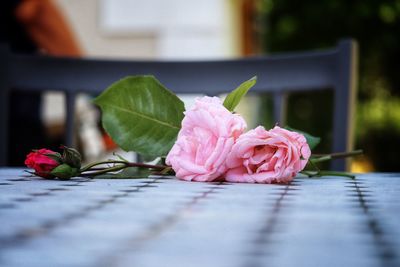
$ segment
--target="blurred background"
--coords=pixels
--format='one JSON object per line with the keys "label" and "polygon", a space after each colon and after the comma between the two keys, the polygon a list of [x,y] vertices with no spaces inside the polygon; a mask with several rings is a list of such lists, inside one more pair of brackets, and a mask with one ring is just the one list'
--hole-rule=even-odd
{"label": "blurred background", "polygon": [[[283,52],[330,48],[336,46],[340,38],[352,37],[358,41],[360,50],[358,98],[355,125],[355,147],[364,149],[365,154],[352,162],[352,172],[377,171],[399,171],[397,152],[400,148],[400,0],[363,1],[359,0],[349,1],[323,0],[319,1],[259,0],[55,0],[10,0],[15,6],[25,2],[38,6],[46,2],[53,5],[68,31],[73,49],[59,55],[130,59],[219,59],[261,55]],[[317,148],[316,152],[329,153],[332,118],[332,94],[328,91],[310,95],[298,93],[289,97],[288,125],[322,137],[324,142]],[[96,131],[92,121],[98,120],[99,115],[97,110],[87,105],[90,101],[90,97],[82,96],[78,102],[77,112],[80,116],[80,146],[86,151],[85,158],[90,159],[115,148],[103,133]],[[40,115],[46,130],[46,135],[56,143],[63,130],[63,104],[63,94],[50,92],[42,97],[43,105]],[[240,112],[246,116],[250,126],[261,123],[268,127],[275,125],[271,118],[272,108],[268,96],[256,97],[251,95],[241,103]],[[58,54],[53,50],[42,48],[41,53]],[[36,16],[45,16],[40,8],[35,8]],[[191,98],[184,97],[190,105]],[[32,37],[32,29],[27,35]]]}

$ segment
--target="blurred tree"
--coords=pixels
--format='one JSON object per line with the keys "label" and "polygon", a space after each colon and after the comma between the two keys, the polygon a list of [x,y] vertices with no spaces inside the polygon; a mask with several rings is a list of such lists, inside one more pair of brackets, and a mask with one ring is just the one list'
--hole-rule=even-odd
{"label": "blurred tree", "polygon": [[[400,0],[361,1],[363,0],[345,1],[329,0],[313,1],[309,0],[297,1],[282,0],[278,1],[268,0],[261,0],[257,2],[260,17],[256,19],[262,25],[256,28],[263,29],[262,36],[265,52],[275,52],[317,49],[335,46],[340,38],[349,37],[356,38],[360,46],[360,78],[357,113],[356,140],[357,146],[365,149],[366,156],[373,164],[376,170],[383,171],[391,171],[400,170],[396,156],[398,147],[393,144],[400,143],[400,77],[398,73],[400,68]],[[299,121],[292,115],[295,108],[299,108],[299,101],[303,101],[304,97],[294,96],[289,101],[289,105],[292,110],[289,114],[289,123]],[[321,124],[321,119],[317,113],[302,121],[317,120],[316,125]],[[310,110],[317,111],[317,107],[313,106]],[[311,130],[308,125],[305,130]],[[316,127],[314,131],[319,131]]]}

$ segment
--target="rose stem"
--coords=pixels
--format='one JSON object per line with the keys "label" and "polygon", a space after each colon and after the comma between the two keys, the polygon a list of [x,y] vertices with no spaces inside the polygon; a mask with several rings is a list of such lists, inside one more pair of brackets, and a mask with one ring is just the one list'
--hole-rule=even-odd
{"label": "rose stem", "polygon": [[353,150],[355,151],[346,152],[342,152],[327,154],[315,154],[312,156],[317,157],[331,156],[332,159],[341,158],[352,156],[359,155],[363,153],[363,150]]}
{"label": "rose stem", "polygon": [[113,160],[109,160],[105,161],[102,161],[89,164],[82,168],[81,169],[80,171],[81,173],[90,169],[95,166],[105,164],[123,164],[127,167],[138,167],[156,169],[163,169],[168,166],[160,165],[154,165],[142,163],[136,163],[123,161]]}

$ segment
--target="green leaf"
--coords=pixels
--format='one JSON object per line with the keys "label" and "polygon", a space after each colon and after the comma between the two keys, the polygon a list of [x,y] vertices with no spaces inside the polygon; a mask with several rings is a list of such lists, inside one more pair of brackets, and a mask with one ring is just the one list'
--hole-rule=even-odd
{"label": "green leaf", "polygon": [[311,150],[317,146],[320,143],[321,139],[320,137],[316,137],[309,134],[303,131],[298,130],[290,127],[289,126],[285,126],[284,128],[290,131],[299,132],[297,133],[303,134],[306,139],[309,146]]}
{"label": "green leaf", "polygon": [[235,108],[239,103],[243,97],[248,91],[248,90],[256,84],[257,79],[256,75],[250,79],[244,82],[235,89],[235,90],[228,94],[223,103],[223,104],[229,111],[233,112]]}
{"label": "green leaf", "polygon": [[114,141],[123,149],[127,151],[135,151],[144,155],[157,156],[161,156],[166,155],[174,143],[181,126],[181,122],[183,118],[184,104],[177,96],[167,89],[153,76],[129,76],[113,84],[104,92],[94,100],[94,103],[100,107],[102,111],[102,122],[104,128]]}
{"label": "green leaf", "polygon": [[140,155],[140,161],[145,162],[151,162],[158,158],[158,156],[146,155]]}

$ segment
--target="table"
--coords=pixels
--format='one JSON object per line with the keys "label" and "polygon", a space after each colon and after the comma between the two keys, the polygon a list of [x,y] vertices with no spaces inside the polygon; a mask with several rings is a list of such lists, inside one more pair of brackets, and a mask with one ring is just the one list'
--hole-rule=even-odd
{"label": "table", "polygon": [[152,177],[144,179],[123,179],[115,180],[76,178],[69,181],[53,181],[27,176],[22,169],[2,168],[0,172],[0,266],[169,266],[173,267],[186,266],[250,267],[265,266],[400,266],[400,174],[376,173],[358,175],[356,180],[338,177],[313,178],[297,177],[290,185],[275,185],[185,182],[171,177]]}

